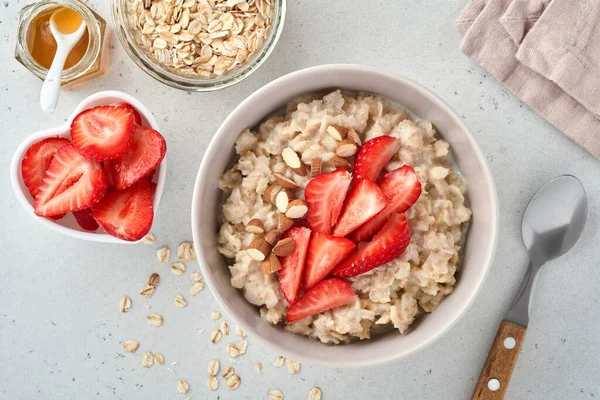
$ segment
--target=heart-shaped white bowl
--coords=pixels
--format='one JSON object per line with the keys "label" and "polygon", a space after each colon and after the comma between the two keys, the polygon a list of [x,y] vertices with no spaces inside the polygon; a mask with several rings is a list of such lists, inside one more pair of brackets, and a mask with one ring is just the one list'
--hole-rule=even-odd
{"label": "heart-shaped white bowl", "polygon": [[[130,104],[139,111],[142,118],[142,124],[160,132],[158,124],[149,110],[139,101],[130,95],[117,91],[104,91],[92,95],[83,100],[76,108],[67,122],[59,127],[40,131],[31,135],[22,142],[16,150],[11,163],[11,183],[16,196],[27,212],[43,225],[50,228],[59,233],[84,240],[108,243],[138,243],[125,241],[107,234],[100,229],[95,232],[85,231],[77,223],[72,214],[68,213],[65,217],[57,221],[47,218],[35,216],[33,207],[34,201],[23,181],[21,171],[21,162],[28,148],[34,143],[42,139],[52,137],[65,137],[70,139],[70,127],[73,120],[80,112],[98,106],[106,105],[118,102],[125,102]],[[153,180],[157,185],[153,200],[154,215],[156,215],[164,186],[166,175],[166,156],[157,168]]]}

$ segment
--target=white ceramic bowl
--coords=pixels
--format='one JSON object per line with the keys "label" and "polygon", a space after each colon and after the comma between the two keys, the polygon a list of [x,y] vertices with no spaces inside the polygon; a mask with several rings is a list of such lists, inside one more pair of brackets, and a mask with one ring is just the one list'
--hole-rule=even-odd
{"label": "white ceramic bowl", "polygon": [[[143,125],[148,126],[160,132],[158,124],[148,109],[139,101],[133,97],[124,93],[116,91],[103,91],[90,96],[83,100],[76,108],[67,122],[60,127],[48,129],[34,133],[24,140],[16,150],[11,163],[11,183],[16,196],[27,212],[43,225],[52,229],[61,234],[85,240],[109,243],[138,243],[125,241],[105,233],[100,229],[96,232],[84,231],[77,223],[71,213],[57,221],[51,219],[36,216],[33,207],[34,201],[23,181],[21,171],[21,162],[28,148],[34,143],[42,139],[50,137],[65,137],[70,138],[70,126],[73,120],[80,112],[93,107],[119,102],[127,102],[137,109],[141,115]],[[157,168],[156,173],[153,179],[157,185],[153,201],[154,214],[156,214],[160,201],[166,177],[166,156]]]}
{"label": "white ceramic bowl", "polygon": [[[298,71],[277,79],[255,92],[240,104],[227,118],[216,133],[205,154],[197,177],[192,203],[192,232],[200,266],[209,287],[225,311],[255,339],[259,340],[283,355],[306,362],[336,368],[362,367],[376,365],[402,358],[431,344],[449,330],[465,312],[482,286],[492,263],[498,234],[498,202],[494,181],[484,155],[469,129],[457,114],[438,96],[416,83],[400,76],[367,67],[351,65],[326,65]],[[340,88],[352,91],[374,93],[402,105],[418,116],[432,121],[443,138],[450,143],[458,167],[468,181],[468,201],[473,213],[472,223],[467,237],[464,256],[454,292],[444,300],[436,311],[420,319],[408,334],[401,335],[393,331],[375,338],[344,345],[326,345],[303,336],[288,332],[261,319],[258,308],[246,301],[241,291],[231,286],[229,270],[223,257],[217,251],[217,222],[222,196],[217,186],[218,179],[234,155],[234,144],[239,132],[248,127],[253,127],[297,95],[332,88]]]}

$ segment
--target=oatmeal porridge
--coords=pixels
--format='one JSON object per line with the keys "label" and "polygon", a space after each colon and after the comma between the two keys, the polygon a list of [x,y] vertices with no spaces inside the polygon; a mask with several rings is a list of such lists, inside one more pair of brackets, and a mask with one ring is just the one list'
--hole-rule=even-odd
{"label": "oatmeal porridge", "polygon": [[[260,308],[262,318],[272,324],[283,324],[287,330],[332,344],[370,338],[371,333],[393,327],[403,334],[421,314],[433,312],[445,296],[452,293],[460,260],[461,242],[472,213],[465,203],[466,182],[453,168],[448,143],[440,139],[430,121],[413,120],[405,110],[373,95],[349,95],[338,90],[325,95],[304,95],[288,104],[284,113],[270,117],[255,130],[245,129],[238,137],[235,147],[238,158],[234,166],[223,174],[218,185],[227,194],[222,209],[222,223],[218,234],[219,252],[229,260],[232,286],[242,290],[246,300]],[[384,186],[401,172],[414,175],[413,199],[396,214],[391,214],[394,201]],[[304,263],[310,264],[317,237],[335,244],[317,258],[326,259],[333,253],[340,258],[308,284],[310,272],[303,270]],[[346,186],[341,196],[331,196],[320,202],[310,201],[317,181],[335,177]],[[313,206],[328,207],[325,213],[330,223],[321,231],[315,228]],[[390,142],[383,152],[378,148],[373,164],[383,161],[379,169],[369,166],[366,173],[362,154]],[[379,254],[388,245],[376,247],[378,242],[393,240],[397,253]],[[330,205],[338,197],[345,203],[332,212]],[[406,203],[406,185],[397,194]],[[349,203],[361,196],[355,211]],[[368,232],[379,216],[382,223]],[[371,198],[361,197],[365,192],[376,193]],[[349,250],[341,255],[344,245]],[[362,215],[369,209],[373,214]]]}

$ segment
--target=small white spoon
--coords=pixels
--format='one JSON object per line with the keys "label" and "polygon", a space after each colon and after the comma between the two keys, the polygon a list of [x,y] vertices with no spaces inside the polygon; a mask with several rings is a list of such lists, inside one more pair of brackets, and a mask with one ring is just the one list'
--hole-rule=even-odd
{"label": "small white spoon", "polygon": [[[79,27],[75,30],[62,26],[64,31],[60,30],[61,25],[59,21],[67,16],[67,13],[77,13],[73,10],[67,7],[63,7],[54,12],[50,18],[50,30],[57,43],[57,49],[51,67],[48,72],[41,90],[40,99],[41,108],[46,113],[52,113],[56,107],[61,84],[61,78],[66,60],[70,52],[83,36],[87,29],[85,21],[81,20]],[[77,14],[80,19],[81,17]]]}

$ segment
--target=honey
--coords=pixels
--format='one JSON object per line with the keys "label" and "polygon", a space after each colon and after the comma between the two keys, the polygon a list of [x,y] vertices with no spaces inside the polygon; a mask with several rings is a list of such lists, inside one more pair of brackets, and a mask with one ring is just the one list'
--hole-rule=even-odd
{"label": "honey", "polygon": [[[50,29],[50,18],[56,11],[56,14],[53,19],[59,31],[65,34],[69,34],[75,32],[79,27],[82,21],[81,16],[75,11],[67,7],[56,7],[39,14],[35,17],[33,22],[30,27],[28,46],[31,57],[43,68],[49,69],[56,53],[57,48],[57,44]],[[83,36],[70,52],[65,63],[65,69],[71,68],[79,62],[85,55],[88,49],[89,41],[89,34],[87,29]]]}

